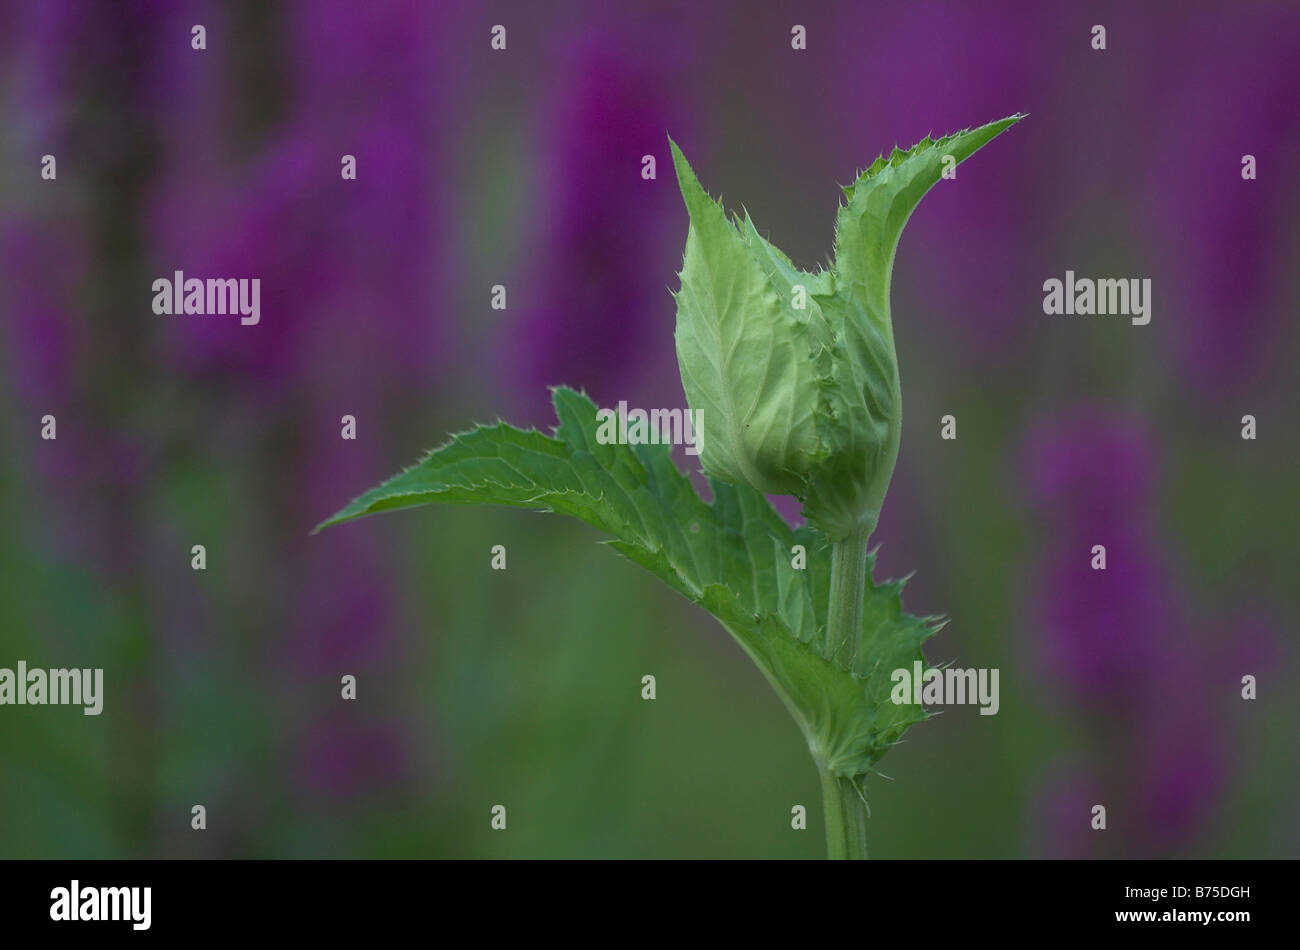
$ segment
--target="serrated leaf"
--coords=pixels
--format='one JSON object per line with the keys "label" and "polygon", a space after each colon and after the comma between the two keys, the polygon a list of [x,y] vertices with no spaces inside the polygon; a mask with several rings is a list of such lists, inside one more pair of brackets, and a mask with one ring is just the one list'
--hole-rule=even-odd
{"label": "serrated leaf", "polygon": [[889,290],[893,264],[902,230],[925,194],[941,179],[947,155],[958,164],[1025,116],[1018,114],[977,127],[932,140],[928,137],[907,150],[896,149],[887,157],[882,155],[858,175],[854,183],[843,188],[846,200],[837,214],[834,269],[836,290],[862,309],[892,339],[889,308]]}
{"label": "serrated leaf", "polygon": [[[934,618],[911,617],[901,609],[901,582],[876,586],[868,576],[862,638],[856,650],[822,656],[830,562],[826,538],[812,526],[791,529],[757,490],[712,479],[713,502],[706,503],[672,461],[669,446],[601,444],[597,439],[597,407],[583,394],[557,387],[553,397],[559,424],[553,437],[499,423],[460,434],[410,468],[355,500],[315,530],[378,512],[433,503],[484,503],[567,513],[615,537],[610,545],[713,614],[754,660],[800,724],[816,761],[838,777],[861,777],[910,725],[926,717],[922,708],[890,702],[891,672],[924,659],[919,645],[937,629]],[[807,550],[806,570],[792,568],[792,547],[800,543]]]}
{"label": "serrated leaf", "polygon": [[828,338],[815,311],[795,311],[788,291],[797,272],[784,255],[754,233],[752,240],[727,218],[720,205],[707,195],[675,143],[670,142],[677,174],[690,221],[677,295],[678,315],[675,336],[679,366],[689,405],[705,419],[700,459],[707,474],[731,482],[744,482],[765,493],[802,495],[805,484],[803,474],[819,451],[813,421],[819,385],[812,356],[819,336]]}

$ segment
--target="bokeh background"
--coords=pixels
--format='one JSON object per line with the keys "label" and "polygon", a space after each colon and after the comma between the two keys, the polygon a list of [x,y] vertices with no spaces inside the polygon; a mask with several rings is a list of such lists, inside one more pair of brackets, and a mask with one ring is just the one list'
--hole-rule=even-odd
{"label": "bokeh background", "polygon": [[[953,618],[927,648],[930,661],[1002,669],[999,715],[960,706],[914,729],[869,784],[875,857],[1298,856],[1300,849],[1297,665],[1297,260],[1300,255],[1300,9],[1293,3],[896,4],[614,3],[92,2],[4,0],[0,27],[0,665],[104,667],[108,699],[98,719],[66,707],[0,707],[0,856],[813,857],[823,854],[818,779],[796,728],[758,673],[718,626],[571,521],[507,509],[425,508],[307,536],[312,524],[473,420],[548,424],[547,384],[583,386],[601,405],[684,406],[672,345],[672,298],[687,224],[666,151],[670,131],[708,186],[808,268],[828,258],[839,184],[884,150],[1021,111],[1030,114],[924,199],[898,253],[892,299],[907,409],[902,454],[878,535],[880,577],[915,572],[906,607]],[[262,278],[262,323],[153,315],[151,281],[174,272]],[[1154,319],[1045,317],[1041,283],[1072,268],[1079,276],[1151,277]],[[509,831],[490,830],[489,807],[508,805]],[[809,830],[790,830],[791,805],[809,806]],[[1093,543],[1107,544],[1109,570],[1089,570]],[[491,545],[507,545],[509,570],[489,570]],[[340,676],[358,676],[359,699],[340,700]],[[1104,834],[1088,827],[1093,803],[1109,809]],[[943,414],[958,417],[958,440],[939,440]],[[58,440],[39,439],[43,414],[57,415]],[[643,674],[657,675],[658,700],[639,699]],[[194,543],[207,545],[207,572],[189,568]],[[357,156],[358,180],[341,180],[341,155]],[[194,803],[208,808],[208,830],[189,829]],[[1258,677],[1259,699],[1240,699],[1242,675]],[[507,27],[507,51],[489,49],[492,25]],[[507,286],[507,310],[490,309],[491,285]],[[1258,418],[1258,440],[1239,438],[1244,413]],[[341,415],[358,418],[358,439],[340,439]],[[1257,156],[1258,180],[1241,180],[1242,155]],[[57,157],[57,181],[39,179],[45,153]],[[207,50],[191,49],[191,25],[206,26]],[[1106,26],[1107,50],[1091,49],[1091,25]],[[658,179],[641,180],[644,154],[657,156]],[[791,49],[792,25],[807,27],[807,50]]]}

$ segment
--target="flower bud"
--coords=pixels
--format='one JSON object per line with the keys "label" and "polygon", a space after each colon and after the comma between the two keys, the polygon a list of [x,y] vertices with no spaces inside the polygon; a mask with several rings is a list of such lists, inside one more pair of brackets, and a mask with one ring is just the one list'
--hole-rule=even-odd
{"label": "flower bud", "polygon": [[688,405],[703,416],[706,436],[699,443],[705,474],[729,482],[744,483],[766,494],[791,494],[803,501],[803,514],[834,542],[874,529],[895,464],[901,431],[901,397],[889,306],[889,282],[897,241],[912,209],[945,172],[1021,117],[1014,117],[880,157],[848,187],[837,220],[834,262],[830,268],[806,273],[758,233],[748,214],[729,221],[720,205],[706,194],[675,142],[671,145],[680,188],[690,217],[677,303],[676,350]]}

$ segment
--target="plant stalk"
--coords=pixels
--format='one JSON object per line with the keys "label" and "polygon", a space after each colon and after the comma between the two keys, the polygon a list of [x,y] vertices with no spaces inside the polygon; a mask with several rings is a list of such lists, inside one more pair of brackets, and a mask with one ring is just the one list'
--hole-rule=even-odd
{"label": "plant stalk", "polygon": [[827,842],[827,857],[831,860],[843,860],[850,859],[865,860],[867,856],[866,831],[866,807],[856,788],[852,779],[832,775],[829,770],[822,768],[821,775]]}
{"label": "plant stalk", "polygon": [[[832,546],[832,568],[824,655],[830,660],[842,655],[850,664],[861,642],[869,541],[874,525],[867,525]],[[823,793],[828,859],[866,859],[866,807],[852,778],[833,776],[823,763],[818,763]]]}
{"label": "plant stalk", "polygon": [[860,643],[868,556],[868,541],[874,525],[860,529],[843,540],[832,544],[832,561],[827,630],[823,653],[827,659],[834,659],[848,649],[847,658],[854,656]]}

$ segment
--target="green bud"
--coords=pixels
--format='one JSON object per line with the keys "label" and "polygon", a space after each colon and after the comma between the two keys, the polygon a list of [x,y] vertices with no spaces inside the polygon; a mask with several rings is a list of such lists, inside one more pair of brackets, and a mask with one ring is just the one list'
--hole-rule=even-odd
{"label": "green bud", "polygon": [[676,349],[689,407],[701,414],[703,426],[698,442],[705,473],[725,481],[746,484],[766,494],[793,494],[803,502],[803,514],[833,542],[874,529],[897,458],[901,429],[901,395],[889,305],[890,278],[899,236],[914,207],[943,174],[1023,116],[1016,116],[933,141],[928,137],[911,149],[879,158],[848,187],[837,217],[834,262],[830,268],[806,273],[758,233],[748,214],[729,221],[721,206],[706,194],[675,142],[671,144],[678,179],[690,219],[677,301]]}

